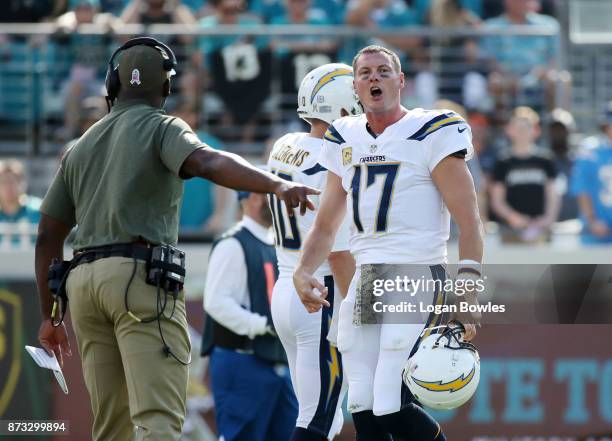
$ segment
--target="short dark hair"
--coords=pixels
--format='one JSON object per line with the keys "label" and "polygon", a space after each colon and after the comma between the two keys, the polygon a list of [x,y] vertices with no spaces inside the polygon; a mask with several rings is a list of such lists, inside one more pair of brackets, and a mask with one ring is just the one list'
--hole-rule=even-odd
{"label": "short dark hair", "polygon": [[353,71],[356,72],[356,65],[359,58],[364,54],[383,53],[389,56],[395,69],[398,73],[401,72],[401,63],[397,54],[389,49],[382,46],[376,45],[369,45],[369,46],[362,48],[355,56],[352,63]]}

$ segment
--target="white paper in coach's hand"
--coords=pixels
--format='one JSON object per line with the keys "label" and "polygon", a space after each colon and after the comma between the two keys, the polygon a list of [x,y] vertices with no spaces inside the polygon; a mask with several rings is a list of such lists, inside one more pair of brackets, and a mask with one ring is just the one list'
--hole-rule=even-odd
{"label": "white paper in coach's hand", "polygon": [[66,382],[60,367],[57,359],[53,352],[50,357],[44,349],[26,345],[25,348],[26,350],[40,367],[52,370],[61,388],[65,394],[68,394],[68,390]]}

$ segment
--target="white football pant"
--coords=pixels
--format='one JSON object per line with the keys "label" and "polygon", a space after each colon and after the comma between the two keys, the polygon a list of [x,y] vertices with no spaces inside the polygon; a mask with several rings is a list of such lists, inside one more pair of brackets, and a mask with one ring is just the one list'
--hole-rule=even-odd
{"label": "white football pant", "polygon": [[299,406],[299,411],[296,427],[304,428],[320,434],[331,440],[342,429],[343,421],[341,406],[346,392],[341,355],[335,346],[335,332],[332,323],[332,310],[338,310],[341,298],[331,276],[326,276],[324,282],[328,289],[328,300],[333,308],[323,308],[316,313],[308,313],[297,295],[291,277],[281,277],[276,282],[273,292],[271,310],[275,328],[287,354],[292,382]]}
{"label": "white football pant", "polygon": [[[429,334],[420,337],[425,328],[438,325],[443,316],[418,311],[414,314],[393,312],[382,312],[382,323],[355,325],[353,321],[357,286],[361,276],[361,271],[358,265],[346,298],[341,304],[338,319],[338,347],[342,355],[348,382],[348,410],[352,413],[371,409],[375,415],[384,415],[397,412],[401,409],[402,401],[410,396],[402,381],[402,372],[407,360],[417,348],[420,340]],[[427,304],[443,303],[445,299],[443,293],[433,291],[417,292],[413,295],[398,293],[388,294],[396,304],[402,301]],[[444,278],[444,268],[439,266],[415,266],[410,277],[429,279]]]}

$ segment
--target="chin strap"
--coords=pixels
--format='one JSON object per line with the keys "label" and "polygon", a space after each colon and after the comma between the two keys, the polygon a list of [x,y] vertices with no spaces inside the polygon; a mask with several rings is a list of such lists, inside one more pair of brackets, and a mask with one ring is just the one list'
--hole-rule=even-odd
{"label": "chin strap", "polygon": [[470,342],[463,341],[463,336],[465,332],[465,328],[462,324],[458,322],[452,321],[446,327],[446,328],[437,339],[435,343],[436,346],[441,344],[440,339],[445,338],[449,341],[445,344],[443,344],[444,347],[455,350],[462,349],[467,349],[477,353],[476,347]]}
{"label": "chin strap", "polygon": [[[434,347],[442,346],[452,350],[467,349],[477,353],[476,347],[470,342],[463,341],[463,336],[465,332],[464,326],[460,323],[452,320],[449,324],[432,327],[424,329],[420,336],[422,336],[428,331],[434,331],[438,329],[444,329],[437,338],[434,344]],[[443,339],[447,339],[446,343],[440,341]]]}

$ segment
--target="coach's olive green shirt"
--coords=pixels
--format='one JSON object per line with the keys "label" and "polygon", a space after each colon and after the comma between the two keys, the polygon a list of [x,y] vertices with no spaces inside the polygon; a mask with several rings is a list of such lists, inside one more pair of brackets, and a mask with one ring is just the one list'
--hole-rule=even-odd
{"label": "coach's olive green shirt", "polygon": [[154,243],[176,244],[178,236],[179,211],[183,193],[183,181],[179,176],[180,168],[187,157],[197,148],[205,147],[185,122],[166,113],[136,100],[114,105],[111,112],[88,130],[63,157],[60,167],[43,201],[41,212],[71,226],[78,225],[73,245],[75,250],[96,246],[130,242],[141,239]]}

